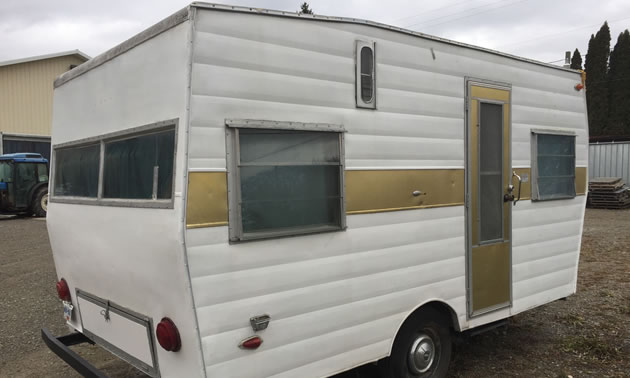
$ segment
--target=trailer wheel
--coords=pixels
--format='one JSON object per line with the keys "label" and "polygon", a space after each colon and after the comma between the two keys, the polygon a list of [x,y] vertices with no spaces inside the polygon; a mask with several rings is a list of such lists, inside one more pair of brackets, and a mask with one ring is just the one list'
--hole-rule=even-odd
{"label": "trailer wheel", "polygon": [[439,312],[432,308],[427,308],[413,315],[404,323],[396,337],[390,357],[379,363],[383,377],[392,378],[430,378],[445,377],[450,361],[452,349],[451,335],[449,324]]}
{"label": "trailer wheel", "polygon": [[45,217],[47,213],[48,197],[48,188],[41,188],[36,194],[33,199],[32,208],[32,212],[38,217]]}

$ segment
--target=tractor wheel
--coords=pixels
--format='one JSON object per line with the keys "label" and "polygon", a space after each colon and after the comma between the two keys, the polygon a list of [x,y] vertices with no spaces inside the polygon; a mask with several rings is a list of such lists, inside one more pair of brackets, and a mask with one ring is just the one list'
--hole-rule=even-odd
{"label": "tractor wheel", "polygon": [[41,188],[36,194],[33,199],[32,207],[31,208],[33,213],[38,217],[45,217],[47,213],[48,199],[48,188]]}

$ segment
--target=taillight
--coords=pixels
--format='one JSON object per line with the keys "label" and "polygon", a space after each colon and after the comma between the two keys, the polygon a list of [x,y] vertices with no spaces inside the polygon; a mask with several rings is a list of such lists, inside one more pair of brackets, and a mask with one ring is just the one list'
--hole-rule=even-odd
{"label": "taillight", "polygon": [[70,302],[71,300],[71,296],[69,287],[66,281],[63,278],[56,283],[56,288],[59,298],[64,301]]}
{"label": "taillight", "polygon": [[240,342],[239,347],[239,348],[244,349],[257,349],[262,344],[263,340],[258,336],[252,336]]}
{"label": "taillight", "polygon": [[159,343],[164,350],[175,352],[180,350],[181,346],[181,342],[179,333],[177,328],[172,320],[168,318],[163,318],[158,324],[156,328],[156,337]]}

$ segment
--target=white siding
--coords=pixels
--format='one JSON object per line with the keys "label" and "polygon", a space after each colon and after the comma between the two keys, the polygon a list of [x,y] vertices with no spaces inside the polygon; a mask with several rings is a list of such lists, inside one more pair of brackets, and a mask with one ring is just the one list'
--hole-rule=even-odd
{"label": "white siding", "polygon": [[[348,216],[348,231],[229,245],[227,227],[187,230],[187,249],[207,375],[221,377],[272,376],[325,376],[387,355],[399,325],[413,309],[429,300],[443,300],[453,308],[462,329],[499,319],[574,292],[584,197],[572,200],[541,203],[521,202],[514,208],[513,291],[514,307],[470,320],[466,320],[465,225],[464,207],[456,207]],[[577,134],[577,166],[587,165],[587,135],[584,94],[573,89],[579,75],[368,26],[200,10],[196,14],[192,73],[189,170],[225,171],[225,118],[242,118],[342,124],[346,127],[346,169],[465,168],[464,116],[465,76],[512,83],[513,166],[529,168],[531,128],[570,130]],[[355,108],[354,43],[358,38],[376,41],[377,111]],[[252,334],[249,317],[265,313],[272,315],[269,328],[261,333],[265,343],[255,352],[237,349],[238,342]]]}
{"label": "white siding", "polygon": [[[114,132],[179,117],[179,128],[176,167],[174,209],[151,209],[50,203],[47,221],[58,276],[66,279],[73,293],[78,288],[152,318],[155,326],[165,316],[170,317],[178,327],[183,343],[182,350],[177,353],[167,352],[154,342],[162,376],[202,376],[203,370],[191,294],[188,284],[182,226],[184,209],[182,198],[185,183],[187,114],[186,101],[188,90],[189,35],[190,23],[184,23],[161,34],[55,89],[52,143],[57,144]],[[81,320],[78,313],[71,325],[81,330]]]}

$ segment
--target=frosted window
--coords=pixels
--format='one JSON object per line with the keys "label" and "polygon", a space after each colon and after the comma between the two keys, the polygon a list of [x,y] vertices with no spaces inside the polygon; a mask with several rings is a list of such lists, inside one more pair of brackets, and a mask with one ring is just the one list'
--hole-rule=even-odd
{"label": "frosted window", "polygon": [[481,242],[503,239],[503,177],[502,173],[503,167],[503,115],[502,110],[504,105],[485,103],[480,103],[480,117],[479,136],[480,140],[479,151],[479,229]]}
{"label": "frosted window", "polygon": [[364,102],[369,103],[372,101],[373,97],[373,50],[369,47],[361,47],[361,74],[360,72],[361,80],[361,97]]}
{"label": "frosted window", "polygon": [[340,138],[338,133],[276,130],[239,129],[240,161],[238,165],[240,178],[240,209],[242,232],[244,238],[252,238],[331,230],[341,228],[341,181]]}
{"label": "frosted window", "polygon": [[538,196],[538,200],[548,200],[575,197],[575,136],[543,134],[536,134],[537,162],[537,176],[536,181]]}

